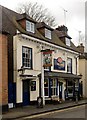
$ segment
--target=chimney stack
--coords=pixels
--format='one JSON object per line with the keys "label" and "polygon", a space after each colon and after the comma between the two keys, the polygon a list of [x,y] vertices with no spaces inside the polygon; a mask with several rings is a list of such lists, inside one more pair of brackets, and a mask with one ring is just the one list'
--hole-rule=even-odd
{"label": "chimney stack", "polygon": [[66,33],[68,32],[68,30],[66,26],[62,25],[63,26],[57,26],[59,27],[55,29],[61,31],[62,31]]}
{"label": "chimney stack", "polygon": [[84,48],[83,43],[79,43],[81,44],[78,46],[77,45],[78,50],[82,53],[84,53]]}

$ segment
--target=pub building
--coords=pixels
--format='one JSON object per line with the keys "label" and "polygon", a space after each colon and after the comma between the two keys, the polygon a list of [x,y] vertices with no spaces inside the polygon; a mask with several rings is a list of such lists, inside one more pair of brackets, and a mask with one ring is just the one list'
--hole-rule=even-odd
{"label": "pub building", "polygon": [[[61,31],[57,29],[55,30],[51,28],[47,25],[44,23],[38,23],[37,27],[36,27],[39,32],[39,34],[43,35],[43,39],[39,38],[37,39],[35,36],[35,32],[33,37],[30,36],[30,33],[29,35],[21,33],[14,36],[13,42],[14,44],[14,58],[18,58],[14,60],[14,67],[15,65],[16,69],[14,72],[14,78],[16,81],[16,98],[17,102],[16,105],[23,105],[23,106],[36,103],[37,101],[37,97],[43,97],[43,98],[45,102],[50,101],[55,97],[60,101],[64,101],[68,99],[73,99],[74,101],[77,93],[79,98],[79,96],[80,91],[79,86],[79,79],[80,79],[78,66],[79,62],[78,61],[79,51],[71,41],[71,37],[68,36],[67,33]],[[66,28],[65,26],[61,26],[61,28]],[[44,74],[42,76],[42,72],[44,72]],[[44,75],[43,79],[42,77]],[[25,20],[26,22],[26,17]],[[21,24],[21,19],[20,22]],[[27,24],[26,25],[28,28]],[[44,81],[44,86],[43,84]]]}
{"label": "pub building", "polygon": [[[6,105],[10,108],[21,106],[24,106],[36,103],[37,101],[37,97],[42,97],[42,68],[44,73],[43,79],[44,77],[43,82],[44,90],[43,90],[45,101],[51,101],[52,97],[56,96],[59,100],[63,101],[69,99],[73,98],[74,100],[76,92],[80,97],[80,89],[79,85],[81,76],[79,76],[79,64],[78,57],[80,52],[79,51],[76,46],[72,43],[71,39],[72,39],[68,34],[68,30],[66,26],[62,25],[55,29],[52,28],[43,22],[38,22],[34,20],[25,13],[21,14],[17,13],[6,8],[2,6],[0,6],[2,10],[3,18],[2,16],[3,21],[3,25],[2,26],[5,31],[9,31],[8,44],[8,84],[7,82],[8,89],[7,87],[8,100],[6,101]],[[43,50],[45,52],[40,52]]]}

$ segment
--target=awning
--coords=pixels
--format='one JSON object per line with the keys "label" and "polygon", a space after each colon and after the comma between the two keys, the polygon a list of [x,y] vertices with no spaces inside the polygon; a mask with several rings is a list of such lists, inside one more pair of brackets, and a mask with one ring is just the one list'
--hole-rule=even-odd
{"label": "awning", "polygon": [[52,72],[48,71],[45,71],[44,73],[44,77],[48,77],[52,78],[55,77],[59,78],[72,79],[81,79],[82,76],[81,75],[77,75],[68,73],[56,72],[50,71]]}

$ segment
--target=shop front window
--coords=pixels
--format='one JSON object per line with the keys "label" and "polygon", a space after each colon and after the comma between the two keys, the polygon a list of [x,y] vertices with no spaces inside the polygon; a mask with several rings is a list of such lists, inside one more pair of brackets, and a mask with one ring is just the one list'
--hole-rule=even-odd
{"label": "shop front window", "polygon": [[74,90],[73,86],[73,82],[72,81],[68,81],[68,87],[67,85],[68,93],[68,97],[73,97],[73,88]]}
{"label": "shop front window", "polygon": [[57,81],[58,80],[54,79],[52,80],[51,93],[52,97],[54,94],[56,97],[57,93]]}
{"label": "shop front window", "polygon": [[45,79],[44,82],[44,88],[45,96],[49,96],[49,88],[48,85],[49,87],[49,83],[48,79]]}

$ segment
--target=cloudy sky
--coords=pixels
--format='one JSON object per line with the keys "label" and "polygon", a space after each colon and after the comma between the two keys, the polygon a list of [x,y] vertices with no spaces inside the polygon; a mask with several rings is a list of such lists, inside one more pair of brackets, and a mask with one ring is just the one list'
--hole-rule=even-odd
{"label": "cloudy sky", "polygon": [[[83,36],[84,36],[85,30],[85,1],[87,0],[0,0],[0,5],[2,5],[13,10],[16,10],[17,6],[20,5],[20,2],[24,3],[29,1],[32,2],[38,2],[38,4],[42,5],[46,8],[48,8],[48,9],[53,16],[55,17],[56,21],[56,23],[59,25],[57,26],[65,24],[64,13],[64,9],[67,10],[66,15],[66,25],[68,28],[68,33],[72,38],[72,40],[77,46],[79,42],[79,31],[81,31],[80,35]],[[84,40],[80,39],[80,42],[84,42]]]}

